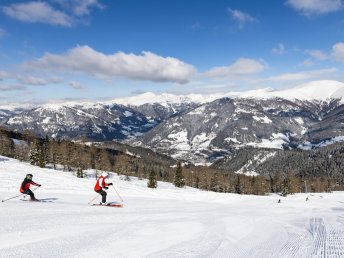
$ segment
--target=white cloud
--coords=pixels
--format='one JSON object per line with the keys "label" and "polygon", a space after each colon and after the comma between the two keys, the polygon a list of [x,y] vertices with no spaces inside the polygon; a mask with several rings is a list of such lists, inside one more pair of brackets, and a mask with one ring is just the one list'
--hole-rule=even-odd
{"label": "white cloud", "polygon": [[247,13],[242,12],[242,11],[229,8],[228,9],[229,13],[230,13],[232,18],[236,21],[237,21],[240,29],[243,28],[246,23],[251,22],[257,22],[258,20]]}
{"label": "white cloud", "polygon": [[47,53],[41,58],[37,60],[25,63],[24,68],[29,69],[48,70],[54,72],[58,71],[63,72],[78,72],[93,76],[102,79],[109,79],[118,77],[136,80],[141,80],[159,82],[174,82],[182,84],[188,82],[197,72],[193,66],[172,57],[162,57],[150,52],[144,52],[140,55],[136,55],[132,53],[128,54],[121,52],[109,55],[96,51],[88,46],[78,46],[61,55]]}
{"label": "white cloud", "polygon": [[326,60],[328,57],[328,55],[322,51],[320,50],[314,49],[316,50],[306,50],[306,53],[310,55],[313,58],[319,60]]}
{"label": "white cloud", "polygon": [[313,60],[310,58],[309,58],[305,60],[301,63],[301,65],[307,67],[315,65],[314,64]]}
{"label": "white cloud", "polygon": [[21,83],[25,85],[43,86],[46,85],[57,83],[61,82],[61,80],[56,78],[44,78],[32,76],[17,76],[17,80]]}
{"label": "white cloud", "polygon": [[99,8],[97,9],[102,9],[105,7],[97,0],[54,0],[54,2],[58,4],[67,11],[67,10],[73,13],[74,15],[79,16],[89,15],[90,14],[92,9]]}
{"label": "white cloud", "polygon": [[86,88],[80,83],[76,81],[71,81],[67,83],[69,84],[68,85],[72,88],[78,90],[85,90]]}
{"label": "white cloud", "polygon": [[0,82],[0,91],[13,91],[20,90],[24,90],[27,88],[23,85],[17,84],[1,84]]}
{"label": "white cloud", "polygon": [[284,53],[285,49],[285,48],[284,44],[280,43],[279,43],[277,47],[272,49],[272,53],[279,55],[282,55]]}
{"label": "white cloud", "polygon": [[279,82],[286,81],[292,81],[303,80],[314,79],[325,76],[328,76],[332,74],[337,72],[337,69],[335,68],[330,68],[328,69],[314,70],[298,72],[299,73],[287,73],[272,77],[267,78],[266,80],[269,81],[275,81]]}
{"label": "white cloud", "polygon": [[344,62],[344,43],[342,42],[338,42],[340,43],[336,43],[332,48],[332,57],[337,61]]}
{"label": "white cloud", "polygon": [[222,77],[231,76],[244,75],[257,73],[262,72],[265,68],[265,66],[263,62],[252,59],[244,58],[240,58],[237,60],[232,64],[228,66],[215,67],[204,73],[205,76],[214,77]]}
{"label": "white cloud", "polygon": [[71,27],[73,22],[71,17],[65,13],[55,9],[47,3],[39,1],[34,1],[21,3],[9,5],[2,8],[3,12],[8,16],[15,19],[25,22],[36,23],[46,23],[52,25],[56,25],[60,26]]}
{"label": "white cloud", "polygon": [[341,10],[343,6],[342,0],[289,0],[285,3],[290,6],[303,15],[308,16],[324,14]]}

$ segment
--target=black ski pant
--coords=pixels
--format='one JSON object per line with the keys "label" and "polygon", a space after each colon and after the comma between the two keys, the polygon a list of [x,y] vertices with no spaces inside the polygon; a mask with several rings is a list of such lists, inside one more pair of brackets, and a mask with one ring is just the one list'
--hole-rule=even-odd
{"label": "black ski pant", "polygon": [[29,195],[31,200],[35,200],[35,197],[33,192],[29,189],[24,192],[22,193],[28,195]]}
{"label": "black ski pant", "polygon": [[99,193],[102,197],[102,203],[105,203],[106,202],[107,192],[103,190],[99,190],[95,192]]}

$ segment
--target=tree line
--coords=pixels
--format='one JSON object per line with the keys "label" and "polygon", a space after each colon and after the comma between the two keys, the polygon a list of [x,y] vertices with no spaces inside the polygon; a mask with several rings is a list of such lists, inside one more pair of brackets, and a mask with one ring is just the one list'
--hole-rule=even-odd
{"label": "tree line", "polygon": [[92,169],[96,171],[111,171],[123,175],[128,179],[132,176],[148,180],[147,186],[153,188],[158,186],[157,181],[171,182],[178,187],[189,186],[204,190],[227,193],[251,194],[262,195],[272,192],[286,194],[309,191],[318,192],[337,190],[343,190],[343,176],[334,178],[330,177],[325,174],[294,173],[292,169],[285,171],[277,166],[274,172],[253,177],[234,173],[223,168],[188,165],[182,166],[182,162],[178,162],[169,157],[144,149],[117,143],[113,144],[96,144],[87,142],[86,139],[75,142],[67,140],[59,140],[48,138],[39,138],[30,132],[19,133],[0,127],[0,155],[14,158],[41,167],[59,168],[73,173],[79,177],[85,177],[83,170]]}

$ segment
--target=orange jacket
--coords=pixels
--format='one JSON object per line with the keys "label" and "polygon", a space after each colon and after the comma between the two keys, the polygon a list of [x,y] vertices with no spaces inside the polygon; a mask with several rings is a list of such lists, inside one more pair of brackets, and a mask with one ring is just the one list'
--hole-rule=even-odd
{"label": "orange jacket", "polygon": [[108,187],[108,185],[105,181],[105,178],[102,176],[101,175],[98,179],[94,188],[95,191],[100,191],[103,189],[101,188]]}
{"label": "orange jacket", "polygon": [[28,190],[30,189],[30,185],[33,185],[38,186],[40,185],[31,180],[29,180],[25,178],[22,183],[20,188],[20,192],[23,193]]}

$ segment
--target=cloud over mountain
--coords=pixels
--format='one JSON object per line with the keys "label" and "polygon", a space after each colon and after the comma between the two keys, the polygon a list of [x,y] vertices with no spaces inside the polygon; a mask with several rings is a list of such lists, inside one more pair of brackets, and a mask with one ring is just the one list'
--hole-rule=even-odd
{"label": "cloud over mountain", "polygon": [[28,69],[46,70],[50,71],[73,72],[88,74],[100,79],[123,78],[135,80],[151,81],[156,82],[173,82],[181,84],[189,82],[196,73],[196,69],[192,65],[185,63],[177,58],[160,56],[151,52],[144,51],[139,55],[131,53],[118,52],[114,54],[105,54],[97,51],[88,46],[78,46],[61,55],[48,53],[36,60],[25,63],[24,67]]}
{"label": "cloud over mountain", "polygon": [[223,66],[215,67],[204,73],[205,76],[214,77],[239,76],[242,75],[253,74],[261,72],[265,69],[265,65],[264,64],[261,60],[257,60],[246,58],[240,58],[237,60],[232,64],[228,66]]}

